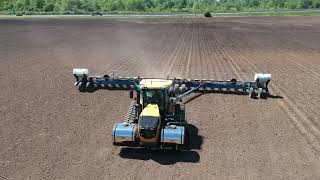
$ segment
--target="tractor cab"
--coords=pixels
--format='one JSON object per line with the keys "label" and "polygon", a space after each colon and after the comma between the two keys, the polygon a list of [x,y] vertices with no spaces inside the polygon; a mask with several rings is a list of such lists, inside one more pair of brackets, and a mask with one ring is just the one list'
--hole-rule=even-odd
{"label": "tractor cab", "polygon": [[172,85],[172,80],[160,79],[143,79],[140,81],[141,95],[142,95],[141,102],[143,108],[147,107],[148,104],[157,104],[159,108],[160,113],[163,114],[166,110],[168,108],[169,94],[169,89]]}
{"label": "tractor cab", "polygon": [[143,98],[140,98],[139,102],[141,106],[142,111],[138,119],[138,135],[140,143],[143,143],[145,146],[150,145],[157,143],[160,135],[160,131],[162,124],[161,118],[166,114],[168,108],[169,94],[169,89],[172,85],[172,80],[158,79],[142,79],[139,84],[139,92]]}

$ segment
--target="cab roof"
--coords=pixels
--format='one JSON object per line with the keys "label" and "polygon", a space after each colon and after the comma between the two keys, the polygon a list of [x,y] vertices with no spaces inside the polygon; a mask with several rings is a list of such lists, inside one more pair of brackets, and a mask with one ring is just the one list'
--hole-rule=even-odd
{"label": "cab roof", "polygon": [[160,79],[142,79],[140,82],[140,86],[143,90],[143,88],[152,89],[162,89],[166,88],[171,85],[173,81],[172,80]]}
{"label": "cab roof", "polygon": [[160,116],[159,109],[158,105],[156,104],[148,104],[143,110],[140,115],[141,116],[149,116],[158,117]]}

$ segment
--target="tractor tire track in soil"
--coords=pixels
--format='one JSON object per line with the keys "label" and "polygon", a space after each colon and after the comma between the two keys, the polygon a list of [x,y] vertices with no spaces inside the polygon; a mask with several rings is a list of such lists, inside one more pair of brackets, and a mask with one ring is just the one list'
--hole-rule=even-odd
{"label": "tractor tire track in soil", "polygon": [[[319,129],[305,113],[302,113],[306,110],[297,108],[297,107],[294,102],[290,96],[286,96],[285,94],[290,94],[289,90],[285,89],[279,85],[277,86],[274,85],[273,88],[275,92],[280,94],[284,97],[283,101],[280,101],[280,105],[282,110],[291,118],[295,125],[297,125],[298,130],[306,137],[306,139],[314,149],[317,154],[319,154],[320,150],[320,134]],[[258,52],[262,54],[257,54],[257,57],[247,55],[247,64],[248,64],[257,72],[262,72],[262,69],[259,68],[253,63],[257,61],[257,60],[259,56],[261,61],[262,59],[264,63],[268,62],[268,63],[272,64],[272,60],[265,56],[262,55],[266,53],[264,53],[261,51]],[[283,72],[285,71],[285,69],[279,69],[284,66],[284,63],[279,66],[272,66],[271,64],[272,70],[276,70],[274,74],[273,72],[271,73],[276,75],[280,76],[282,71]],[[249,52],[251,48],[262,46],[258,43],[256,42],[253,43],[255,44],[250,47],[250,45],[247,51]],[[286,62],[286,66],[292,65],[287,63]],[[276,48],[273,52],[277,52]],[[297,84],[299,82],[293,82]],[[230,34],[230,32],[226,33]]]}

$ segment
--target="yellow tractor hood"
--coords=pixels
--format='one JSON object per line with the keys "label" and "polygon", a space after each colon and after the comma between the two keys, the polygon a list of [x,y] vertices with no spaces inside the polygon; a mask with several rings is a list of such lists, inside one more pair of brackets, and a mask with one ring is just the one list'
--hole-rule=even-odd
{"label": "yellow tractor hood", "polygon": [[143,110],[140,115],[141,116],[147,116],[160,117],[159,108],[157,104],[148,104]]}

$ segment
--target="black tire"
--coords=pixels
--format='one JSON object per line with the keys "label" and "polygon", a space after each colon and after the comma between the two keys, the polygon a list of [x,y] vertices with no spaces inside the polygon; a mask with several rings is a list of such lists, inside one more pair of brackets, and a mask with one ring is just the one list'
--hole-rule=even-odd
{"label": "black tire", "polygon": [[250,98],[254,98],[253,99],[257,97],[257,94],[253,91],[251,94]]}
{"label": "black tire", "polygon": [[86,92],[86,84],[82,82],[79,82],[78,85],[78,90],[81,92]]}
{"label": "black tire", "polygon": [[255,96],[255,91],[253,89],[249,89],[249,96],[250,98],[254,98]]}
{"label": "black tire", "polygon": [[95,91],[95,87],[93,83],[89,82],[86,83],[86,88],[88,92],[94,92]]}
{"label": "black tire", "polygon": [[102,76],[107,80],[111,78],[109,77],[111,76],[107,75]]}

